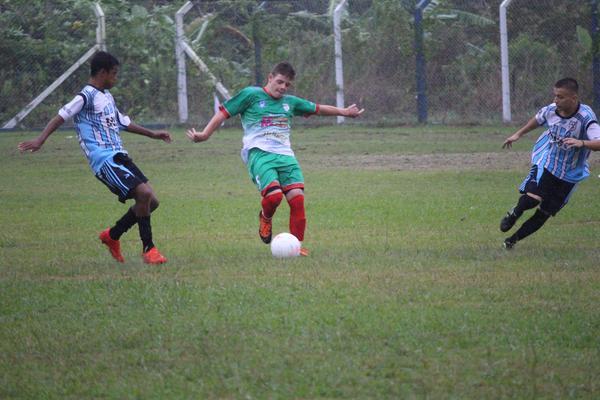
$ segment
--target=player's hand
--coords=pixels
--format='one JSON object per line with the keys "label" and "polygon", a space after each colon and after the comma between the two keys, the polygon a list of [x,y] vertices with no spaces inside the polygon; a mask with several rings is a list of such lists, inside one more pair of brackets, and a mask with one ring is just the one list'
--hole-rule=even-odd
{"label": "player's hand", "polygon": [[506,148],[509,149],[512,147],[512,143],[517,141],[521,137],[516,134],[513,134],[504,141],[502,148]]}
{"label": "player's hand", "polygon": [[357,104],[353,104],[348,107],[344,109],[344,116],[350,117],[351,118],[355,118],[361,115],[364,111],[364,109],[360,109],[355,105]]}
{"label": "player's hand", "polygon": [[196,143],[205,141],[209,138],[202,132],[198,132],[193,128],[188,130],[187,129],[186,135],[191,141]]}
{"label": "player's hand", "polygon": [[35,152],[39,150],[42,146],[43,142],[38,138],[32,140],[19,143],[18,148],[18,150],[22,153],[27,151],[31,152]]}
{"label": "player's hand", "polygon": [[573,148],[571,147],[579,148],[583,147],[584,142],[582,140],[574,138],[567,138],[562,141],[562,144],[567,146],[567,148]]}
{"label": "player's hand", "polygon": [[172,138],[169,132],[165,131],[155,131],[154,134],[153,138],[162,140],[167,143],[171,143],[172,142]]}

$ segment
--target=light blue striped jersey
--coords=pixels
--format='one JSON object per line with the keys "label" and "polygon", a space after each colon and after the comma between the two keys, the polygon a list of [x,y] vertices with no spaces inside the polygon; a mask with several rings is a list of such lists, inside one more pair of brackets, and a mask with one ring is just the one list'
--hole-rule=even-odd
{"label": "light blue striped jersey", "polygon": [[131,123],[129,117],[123,115],[118,111],[114,99],[108,90],[100,90],[91,85],[86,85],[78,95],[69,103],[60,109],[59,114],[64,120],[73,117],[80,145],[89,162],[91,169],[97,174],[105,161],[118,153],[128,154],[123,147],[119,131],[125,128]]}
{"label": "light blue striped jersey", "polygon": [[587,129],[596,119],[595,114],[591,108],[584,104],[580,104],[576,112],[568,117],[561,117],[556,111],[556,104],[553,103],[539,110],[535,117],[539,125],[543,125],[546,129],[537,140],[534,146],[532,154],[532,163],[547,170],[560,179],[574,183],[580,182],[589,176],[589,165],[587,161],[591,150],[584,148],[568,148],[563,144],[563,140],[570,137],[582,140],[591,140],[587,135]]}

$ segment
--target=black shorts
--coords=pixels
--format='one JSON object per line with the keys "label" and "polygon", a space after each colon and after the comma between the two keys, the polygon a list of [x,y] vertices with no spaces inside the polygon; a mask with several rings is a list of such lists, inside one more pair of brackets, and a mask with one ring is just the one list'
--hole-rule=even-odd
{"label": "black shorts", "polygon": [[120,202],[124,203],[128,199],[133,198],[133,190],[141,184],[149,181],[128,155],[123,153],[117,153],[113,158],[106,161],[96,175],[96,177],[110,189],[113,193],[117,195]]}
{"label": "black shorts", "polygon": [[568,182],[558,178],[548,171],[549,170],[544,169],[541,176],[538,181],[531,179],[526,183],[523,192],[526,193],[531,193],[541,197],[542,201],[539,207],[543,211],[550,215],[554,216],[568,201],[576,185],[575,183]]}

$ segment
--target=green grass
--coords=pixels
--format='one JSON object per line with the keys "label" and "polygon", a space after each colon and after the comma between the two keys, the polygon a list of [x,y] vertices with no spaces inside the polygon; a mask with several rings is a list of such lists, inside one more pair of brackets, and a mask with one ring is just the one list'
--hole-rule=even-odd
{"label": "green grass", "polygon": [[[190,145],[181,131],[175,131],[176,141],[170,145],[123,133],[127,149],[153,185],[162,204],[153,216],[154,241],[170,260],[165,266],[144,266],[136,227],[121,239],[126,264],[113,263],[96,236],[127,210],[93,177],[70,130],[55,133],[38,154],[16,153],[17,143],[38,133],[0,133],[0,354],[0,398],[170,398],[494,398],[600,398],[600,304],[598,172],[581,185],[568,206],[537,233],[507,252],[499,247],[504,237],[498,230],[499,219],[517,199],[516,187],[527,171],[527,153],[536,134],[516,144],[513,151],[522,152],[522,164],[477,169],[445,164],[445,157],[475,157],[479,154],[502,155],[501,144],[512,128],[496,127],[426,127],[372,128],[355,126],[295,130],[292,140],[306,177],[308,229],[305,244],[312,252],[309,258],[276,261],[256,235],[259,198],[239,157],[240,129],[219,131],[208,143]],[[399,169],[393,160],[407,156],[440,157],[443,167]],[[275,218],[275,232],[287,230],[288,207],[284,203]],[[365,168],[363,161],[387,156],[386,163]]]}

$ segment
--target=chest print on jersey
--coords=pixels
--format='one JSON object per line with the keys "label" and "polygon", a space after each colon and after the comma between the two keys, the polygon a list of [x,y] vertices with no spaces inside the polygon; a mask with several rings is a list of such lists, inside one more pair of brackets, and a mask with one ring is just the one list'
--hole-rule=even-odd
{"label": "chest print on jersey", "polygon": [[284,111],[288,112],[290,110],[290,106],[286,103],[283,103],[283,106],[282,104]]}
{"label": "chest print on jersey", "polygon": [[574,133],[576,129],[577,123],[577,121],[576,120],[573,120],[569,121],[567,129],[570,133],[572,132]]}
{"label": "chest print on jersey", "polygon": [[259,107],[262,108],[264,108],[266,106],[266,102],[265,100],[261,100],[259,103]]}

